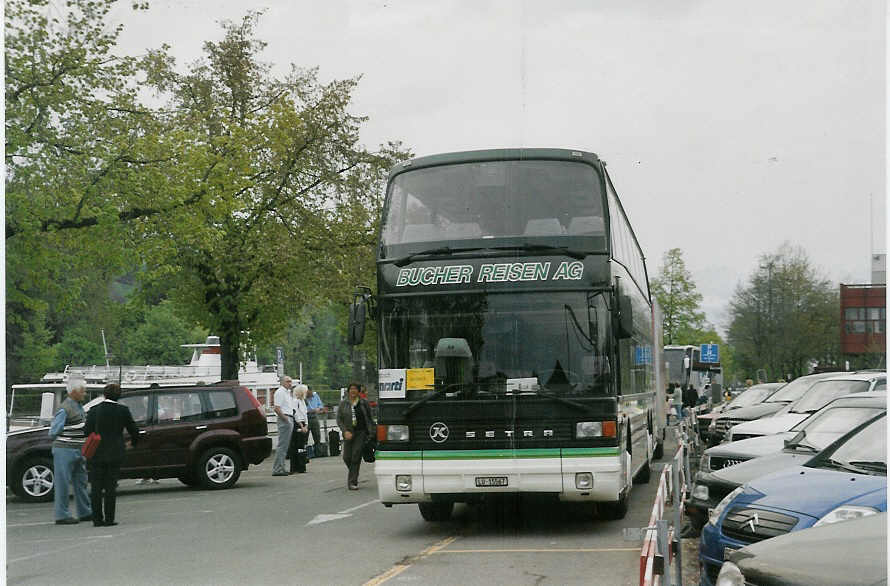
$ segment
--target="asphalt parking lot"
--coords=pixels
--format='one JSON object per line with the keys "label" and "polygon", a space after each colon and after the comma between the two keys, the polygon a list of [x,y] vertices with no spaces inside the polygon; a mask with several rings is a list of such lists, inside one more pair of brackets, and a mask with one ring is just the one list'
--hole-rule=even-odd
{"label": "asphalt parking lot", "polygon": [[[308,473],[284,477],[271,477],[271,459],[246,471],[232,490],[207,491],[188,488],[175,479],[163,479],[159,484],[141,485],[135,479],[121,480],[116,527],[95,528],[89,523],[61,527],[53,524],[52,503],[27,504],[7,496],[7,576],[10,584],[58,584],[60,575],[70,584],[375,584],[408,582],[489,586],[493,583],[530,584],[637,584],[640,544],[623,540],[622,528],[646,525],[657,483],[636,486],[631,496],[631,510],[623,521],[603,521],[557,503],[521,502],[490,511],[458,504],[451,522],[425,523],[414,504],[385,509],[379,502],[370,464],[363,464],[359,491],[346,491],[346,470],[339,456],[312,460]],[[655,479],[666,459],[653,466]]]}

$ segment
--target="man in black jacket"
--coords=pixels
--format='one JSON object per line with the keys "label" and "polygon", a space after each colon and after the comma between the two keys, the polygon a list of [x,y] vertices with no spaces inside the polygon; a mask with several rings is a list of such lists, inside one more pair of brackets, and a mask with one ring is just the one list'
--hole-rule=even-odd
{"label": "man in black jacket", "polygon": [[128,407],[117,402],[121,394],[121,388],[115,384],[109,384],[103,389],[105,400],[94,406],[88,413],[85,428],[85,435],[96,431],[101,437],[100,443],[88,465],[91,488],[91,500],[94,526],[115,526],[116,488],[121,466],[125,453],[125,445],[122,431],[126,428],[134,445],[138,440],[138,431]]}
{"label": "man in black jacket", "polygon": [[691,415],[692,411],[695,407],[698,401],[698,394],[692,384],[687,384],[685,388],[682,392],[682,397],[683,405],[688,415]]}

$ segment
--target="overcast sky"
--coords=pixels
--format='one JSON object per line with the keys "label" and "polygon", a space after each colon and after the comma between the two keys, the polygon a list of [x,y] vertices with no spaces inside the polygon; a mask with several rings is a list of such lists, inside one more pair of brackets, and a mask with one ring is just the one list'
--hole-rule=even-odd
{"label": "overcast sky", "polygon": [[151,0],[149,12],[133,12],[126,1],[112,17],[125,25],[120,52],[134,55],[167,42],[182,67],[201,56],[202,42],[221,38],[218,20],[240,20],[249,8],[266,9],[257,36],[269,43],[263,57],[283,73],[290,65],[318,66],[323,80],[363,75],[352,112],[371,117],[361,136],[368,147],[397,138],[418,155],[469,149],[516,146],[577,148],[594,152],[605,160],[648,261],[650,275],[655,275],[665,251],[679,246],[702,294],[708,319],[722,330],[727,324],[726,306],[737,284],[746,282],[762,254],[775,252],[784,241],[803,247],[816,267],[834,282],[861,283],[870,281],[870,253],[886,251],[886,2],[877,0],[615,1],[583,0],[578,2],[366,0],[338,1]]}

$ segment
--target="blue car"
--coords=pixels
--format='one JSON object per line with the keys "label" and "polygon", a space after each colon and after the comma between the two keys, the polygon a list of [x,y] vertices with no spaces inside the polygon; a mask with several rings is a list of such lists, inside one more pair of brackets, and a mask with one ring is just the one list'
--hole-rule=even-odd
{"label": "blue car", "polygon": [[726,553],[763,540],[799,530],[857,518],[886,511],[887,417],[883,414],[859,426],[830,445],[804,464],[758,478],[729,493],[709,514],[709,521],[702,530],[699,557],[702,585],[714,586]]}

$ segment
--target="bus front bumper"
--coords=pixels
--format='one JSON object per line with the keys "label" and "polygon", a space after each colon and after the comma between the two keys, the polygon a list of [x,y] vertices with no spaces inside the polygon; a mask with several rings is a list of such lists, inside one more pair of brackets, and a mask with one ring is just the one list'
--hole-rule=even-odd
{"label": "bus front bumper", "polygon": [[458,501],[474,501],[491,494],[547,493],[555,495],[562,501],[593,502],[609,502],[618,500],[620,492],[624,488],[622,472],[616,450],[612,449],[609,454],[570,454],[576,449],[555,457],[515,457],[499,454],[485,454],[485,450],[444,452],[377,452],[377,458],[374,465],[380,499],[383,504],[420,503],[443,499]]}

